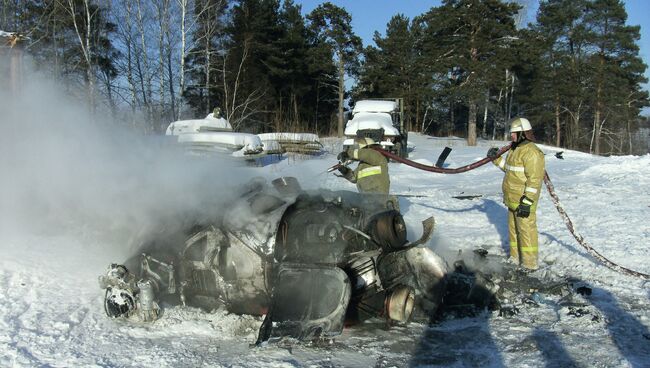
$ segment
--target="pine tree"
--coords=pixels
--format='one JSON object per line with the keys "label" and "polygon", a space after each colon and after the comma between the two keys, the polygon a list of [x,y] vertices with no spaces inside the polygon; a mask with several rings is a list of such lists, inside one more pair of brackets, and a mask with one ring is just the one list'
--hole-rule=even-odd
{"label": "pine tree", "polygon": [[[594,49],[589,61],[590,67],[593,71],[593,77],[590,85],[593,91],[592,100],[592,105],[594,109],[592,134],[589,150],[596,154],[601,154],[601,140],[605,124],[611,127],[611,133],[616,135],[626,126],[620,122],[626,122],[623,106],[627,106],[630,101],[643,99],[638,90],[638,85],[646,80],[643,76],[646,67],[638,55],[639,49],[636,43],[640,38],[638,26],[626,26],[627,15],[623,3],[617,0],[596,0],[588,3],[585,24],[587,28],[587,39]],[[633,104],[637,106],[642,106],[644,102],[640,101]],[[645,98],[647,104],[647,92]]]}
{"label": "pine tree", "polygon": [[185,61],[185,72],[188,79],[183,96],[188,105],[192,107],[195,115],[204,116],[210,112],[216,107],[223,107],[224,101],[222,65],[222,60],[219,56],[225,54],[222,46],[225,35],[225,17],[224,13],[228,5],[228,1],[218,0],[195,0],[193,10],[195,26],[191,34],[192,44]]}
{"label": "pine tree", "polygon": [[278,39],[272,41],[272,50],[276,51],[269,56],[267,64],[270,80],[276,95],[276,104],[275,108],[276,114],[274,118],[276,131],[287,130],[294,131],[299,130],[304,112],[304,96],[311,87],[309,79],[307,62],[306,57],[309,49],[305,22],[300,12],[300,7],[295,5],[292,0],[286,0],[279,12],[278,19],[282,30]]}
{"label": "pine tree", "polygon": [[580,120],[584,109],[584,85],[578,82],[585,78],[583,57],[584,51],[584,32],[581,23],[584,5],[583,1],[550,0],[541,2],[536,23],[529,31],[522,32],[524,49],[518,59],[518,65],[524,79],[522,83],[524,90],[519,99],[528,118],[534,122],[535,133],[539,140],[553,137],[557,146],[566,145],[571,146],[578,135],[576,127]]}
{"label": "pine tree", "polygon": [[313,131],[324,134],[330,134],[333,120],[337,118],[339,90],[337,71],[337,67],[332,58],[333,53],[332,46],[320,37],[316,30],[307,28],[308,49],[306,56],[307,71],[310,87],[305,98],[310,103],[304,107],[311,111],[311,113],[307,112]]}
{"label": "pine tree", "polygon": [[643,76],[645,65],[638,56],[638,28],[625,25],[626,15],[622,3],[615,1],[587,1],[552,0],[541,2],[537,25],[533,27],[529,39],[531,45],[535,43],[539,46],[539,60],[530,81],[529,97],[521,100],[528,105],[533,117],[547,127],[554,126],[555,143],[576,149],[584,149],[596,153],[601,153],[602,127],[605,126],[610,151],[621,152],[623,144],[630,151],[631,133],[641,108],[647,104],[647,93],[642,92],[641,85],[645,80]]}
{"label": "pine tree", "polygon": [[355,75],[358,70],[358,59],[362,45],[361,40],[353,31],[351,25],[352,18],[345,10],[327,2],[320,5],[308,15],[312,29],[320,40],[329,43],[334,54],[333,57],[336,61],[337,66],[338,84],[338,136],[342,138],[344,129],[343,124],[343,106],[345,95],[345,75]]}
{"label": "pine tree", "polygon": [[519,7],[515,4],[505,4],[497,0],[444,0],[442,6],[431,10],[424,16],[426,25],[424,51],[430,61],[429,68],[433,73],[449,75],[450,83],[448,93],[459,97],[467,107],[467,139],[469,145],[476,145],[477,105],[489,87],[490,77],[498,71],[507,69],[503,66],[505,55],[509,52],[508,43],[517,37],[513,19]]}
{"label": "pine tree", "polygon": [[385,37],[381,37],[380,33],[375,32],[374,41],[378,47],[368,46],[364,52],[364,60],[361,67],[357,86],[354,91],[354,97],[358,99],[366,97],[383,98],[389,98],[400,97],[404,99],[407,127],[419,126],[423,112],[421,108],[423,92],[426,83],[418,66],[418,59],[419,55],[409,19],[403,15],[399,14],[392,17],[387,25]]}

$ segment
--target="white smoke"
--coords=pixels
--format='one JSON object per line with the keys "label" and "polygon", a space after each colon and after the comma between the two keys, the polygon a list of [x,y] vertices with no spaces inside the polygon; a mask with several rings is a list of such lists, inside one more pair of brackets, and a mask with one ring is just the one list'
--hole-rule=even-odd
{"label": "white smoke", "polygon": [[63,83],[47,80],[36,72],[26,72],[21,91],[11,91],[3,87],[0,93],[0,235],[24,233],[86,235],[91,234],[124,248],[124,256],[133,251],[129,240],[145,232],[169,227],[197,213],[206,219],[217,215],[232,188],[248,180],[249,174],[240,168],[241,164],[218,158],[204,159],[186,156],[174,149],[174,145],[164,144],[163,137],[141,136],[124,128],[125,124],[89,114],[86,102],[68,96]]}

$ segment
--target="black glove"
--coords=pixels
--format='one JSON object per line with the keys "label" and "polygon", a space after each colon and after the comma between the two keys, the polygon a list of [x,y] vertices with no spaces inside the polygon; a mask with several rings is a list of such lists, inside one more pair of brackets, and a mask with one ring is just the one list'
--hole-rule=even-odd
{"label": "black glove", "polygon": [[346,176],[350,173],[351,169],[345,166],[341,166],[337,168],[340,173],[344,176]]}
{"label": "black glove", "polygon": [[340,162],[344,162],[348,160],[349,159],[349,155],[348,155],[347,151],[341,151],[337,156],[338,161]]}
{"label": "black glove", "polygon": [[494,147],[493,147],[488,150],[487,155],[488,158],[492,159],[496,158],[498,152],[498,148]]}
{"label": "black glove", "polygon": [[519,206],[515,209],[515,216],[525,218],[529,217],[531,211],[531,207],[533,203],[533,201],[525,196],[521,197]]}

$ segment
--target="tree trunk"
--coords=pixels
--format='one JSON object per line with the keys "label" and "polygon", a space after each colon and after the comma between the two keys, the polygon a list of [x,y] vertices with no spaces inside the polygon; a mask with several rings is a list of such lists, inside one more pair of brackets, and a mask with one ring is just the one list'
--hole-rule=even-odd
{"label": "tree trunk", "polygon": [[294,113],[294,117],[295,127],[296,131],[303,131],[303,128],[301,127],[300,120],[298,105],[298,99],[296,95],[292,94],[293,105]]}
{"label": "tree trunk", "polygon": [[52,27],[52,39],[54,51],[54,75],[58,77],[61,75],[60,54],[60,48],[58,42],[59,37],[58,32],[58,21],[54,20]]}
{"label": "tree trunk", "polygon": [[167,61],[166,66],[167,64],[168,80],[168,85],[170,96],[170,113],[172,118],[176,116],[176,102],[174,86],[173,80],[172,59],[172,53],[171,44],[168,44],[167,50]]}
{"label": "tree trunk", "polygon": [[140,40],[142,63],[140,67],[140,74],[142,89],[143,103],[144,103],[147,115],[147,120],[150,128],[153,128],[153,117],[152,84],[151,71],[148,56],[148,49],[146,39],[147,39],[146,34],[141,0],[137,0],[137,23],[138,31],[140,34]]}
{"label": "tree trunk", "polygon": [[476,103],[473,97],[470,97],[469,102],[468,124],[467,133],[467,142],[468,146],[476,146],[477,143],[476,126],[477,108]]}
{"label": "tree trunk", "polygon": [[282,117],[283,103],[283,99],[279,97],[278,107],[275,113],[274,118],[275,123],[274,124],[276,133],[282,131]]}
{"label": "tree trunk", "polygon": [[168,2],[166,1],[157,1],[156,4],[157,10],[159,31],[158,38],[158,83],[159,107],[158,116],[154,119],[156,123],[154,123],[154,132],[158,132],[164,112],[164,108],[166,96],[166,89],[164,84],[165,66],[164,30],[166,27],[166,18],[168,10],[167,8]]}
{"label": "tree trunk", "polygon": [[[85,79],[87,94],[88,107],[91,115],[94,115],[95,109],[95,79],[94,66],[92,60],[92,54],[91,33],[93,25],[92,21],[95,14],[91,14],[89,0],[84,0],[83,3],[83,20],[78,20],[76,9],[76,3],[72,0],[68,0],[68,10],[71,16],[76,35],[80,46],[82,56],[86,67],[85,74]],[[80,22],[85,22],[85,33],[80,28]]]}
{"label": "tree trunk", "polygon": [[[188,0],[179,0],[179,4],[181,9],[181,28],[180,30],[181,34],[180,57],[180,66],[179,75],[180,79],[179,84],[179,92],[181,101],[178,103],[182,106],[182,98],[184,94],[185,90],[185,64],[186,42],[186,36],[187,32],[186,27],[187,5]],[[180,121],[181,115],[181,111],[183,109],[179,105],[176,118]]]}
{"label": "tree trunk", "polygon": [[601,51],[599,57],[599,74],[597,78],[596,99],[596,106],[594,116],[594,128],[592,140],[593,141],[594,149],[593,153],[599,156],[601,151],[600,149],[601,127],[601,117],[603,109],[602,93],[603,87],[603,82],[604,54],[604,47],[601,47]]}
{"label": "tree trunk", "polygon": [[122,39],[126,53],[125,58],[126,65],[123,72],[126,76],[129,94],[129,103],[131,112],[130,121],[132,128],[136,129],[136,122],[135,117],[138,103],[137,98],[137,88],[133,74],[134,67],[133,63],[135,50],[133,39],[132,18],[132,5],[131,1],[124,1],[122,4],[121,14],[122,18],[117,19],[119,35]]}
{"label": "tree trunk", "polygon": [[320,81],[317,81],[316,84],[316,95],[315,114],[315,130],[316,134],[319,134],[318,113],[319,104],[320,98],[319,91]]}
{"label": "tree trunk", "polygon": [[508,120],[512,119],[512,110],[514,95],[515,81],[516,77],[514,72],[512,72],[511,75],[509,100],[508,105],[508,112],[507,116]]}
{"label": "tree trunk", "polygon": [[510,110],[508,105],[509,99],[509,91],[508,87],[509,79],[509,71],[507,68],[505,71],[505,83],[504,92],[505,90],[504,101],[503,113],[504,121],[504,131],[503,140],[509,140],[509,128],[507,124],[510,119]]}
{"label": "tree trunk", "polygon": [[343,111],[344,95],[345,91],[344,80],[344,73],[345,73],[343,52],[339,50],[338,55],[338,59],[339,63],[338,68],[338,136],[339,138],[343,137],[344,133],[344,128],[343,121],[344,123]]}
{"label": "tree trunk", "polygon": [[487,137],[487,119],[488,115],[489,95],[489,87],[486,91],[485,101],[484,110],[483,120],[482,133],[482,137],[485,138]]}
{"label": "tree trunk", "polygon": [[600,137],[600,131],[599,127],[600,117],[600,110],[597,105],[595,113],[592,131],[592,135],[589,152],[596,155],[600,155],[600,143],[599,145]]}
{"label": "tree trunk", "polygon": [[625,114],[626,122],[626,128],[628,143],[628,150],[627,154],[631,155],[635,153],[633,152],[632,135],[631,127],[630,110],[630,102],[628,102],[626,106]]}
{"label": "tree trunk", "polygon": [[451,137],[452,135],[453,137],[453,132],[455,124],[455,105],[453,99],[450,103],[450,118],[447,131],[447,136]]}
{"label": "tree trunk", "polygon": [[569,148],[578,149],[579,143],[578,139],[579,137],[581,113],[581,108],[582,102],[580,102],[577,107],[577,111],[572,114],[571,119],[571,127],[572,143],[571,141],[572,146]]}
{"label": "tree trunk", "polygon": [[556,147],[560,147],[561,143],[561,133],[560,114],[559,95],[556,94],[555,103],[555,109],[554,113],[555,117],[556,143]]}
{"label": "tree trunk", "polygon": [[420,119],[420,102],[419,98],[416,98],[416,112],[415,127],[418,128],[418,127],[423,128],[423,121],[421,124]]}
{"label": "tree trunk", "polygon": [[211,70],[210,65],[211,61],[210,44],[210,39],[206,35],[205,40],[205,47],[204,51],[205,55],[205,63],[204,67],[205,77],[205,87],[204,85],[206,95],[205,106],[205,114],[207,114],[211,111],[212,107],[211,106],[212,102],[210,96],[211,95],[210,91],[210,87]]}
{"label": "tree trunk", "polygon": [[[500,102],[502,98],[503,94],[503,89],[502,87],[499,91],[499,93],[496,104],[497,108],[496,107],[495,112],[500,110]],[[495,119],[493,126],[491,139],[494,140],[496,139],[496,130],[497,126],[496,121],[496,116]],[[503,117],[499,117],[500,119]],[[505,122],[504,125],[505,127]]]}

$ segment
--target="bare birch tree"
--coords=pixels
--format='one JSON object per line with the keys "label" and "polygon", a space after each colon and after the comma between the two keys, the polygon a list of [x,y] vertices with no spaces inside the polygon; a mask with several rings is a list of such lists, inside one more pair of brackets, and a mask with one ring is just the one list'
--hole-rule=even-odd
{"label": "bare birch tree", "polygon": [[230,73],[227,69],[227,58],[230,53],[225,50],[222,55],[222,79],[224,95],[224,106],[226,119],[230,122],[234,130],[238,129],[242,122],[259,112],[257,109],[253,108],[256,102],[264,96],[264,91],[259,88],[255,89],[250,93],[242,98],[239,93],[243,76],[243,68],[249,56],[250,48],[250,40],[246,40],[242,46],[241,58],[231,82],[229,77]]}
{"label": "bare birch tree", "polygon": [[152,84],[152,73],[148,55],[149,51],[147,42],[148,36],[146,21],[143,13],[149,10],[143,7],[142,0],[136,0],[136,25],[140,38],[140,48],[138,56],[136,59],[136,71],[137,71],[140,84],[140,91],[143,103],[146,111],[147,121],[151,124],[153,119]]}
{"label": "bare birch tree", "polygon": [[86,90],[88,102],[88,106],[92,115],[95,111],[96,107],[96,77],[94,64],[92,58],[93,52],[91,39],[91,35],[94,19],[99,9],[97,6],[93,6],[89,0],[81,0],[81,9],[79,9],[75,0],[67,0],[64,7],[70,16],[80,48],[86,71],[85,76]]}

